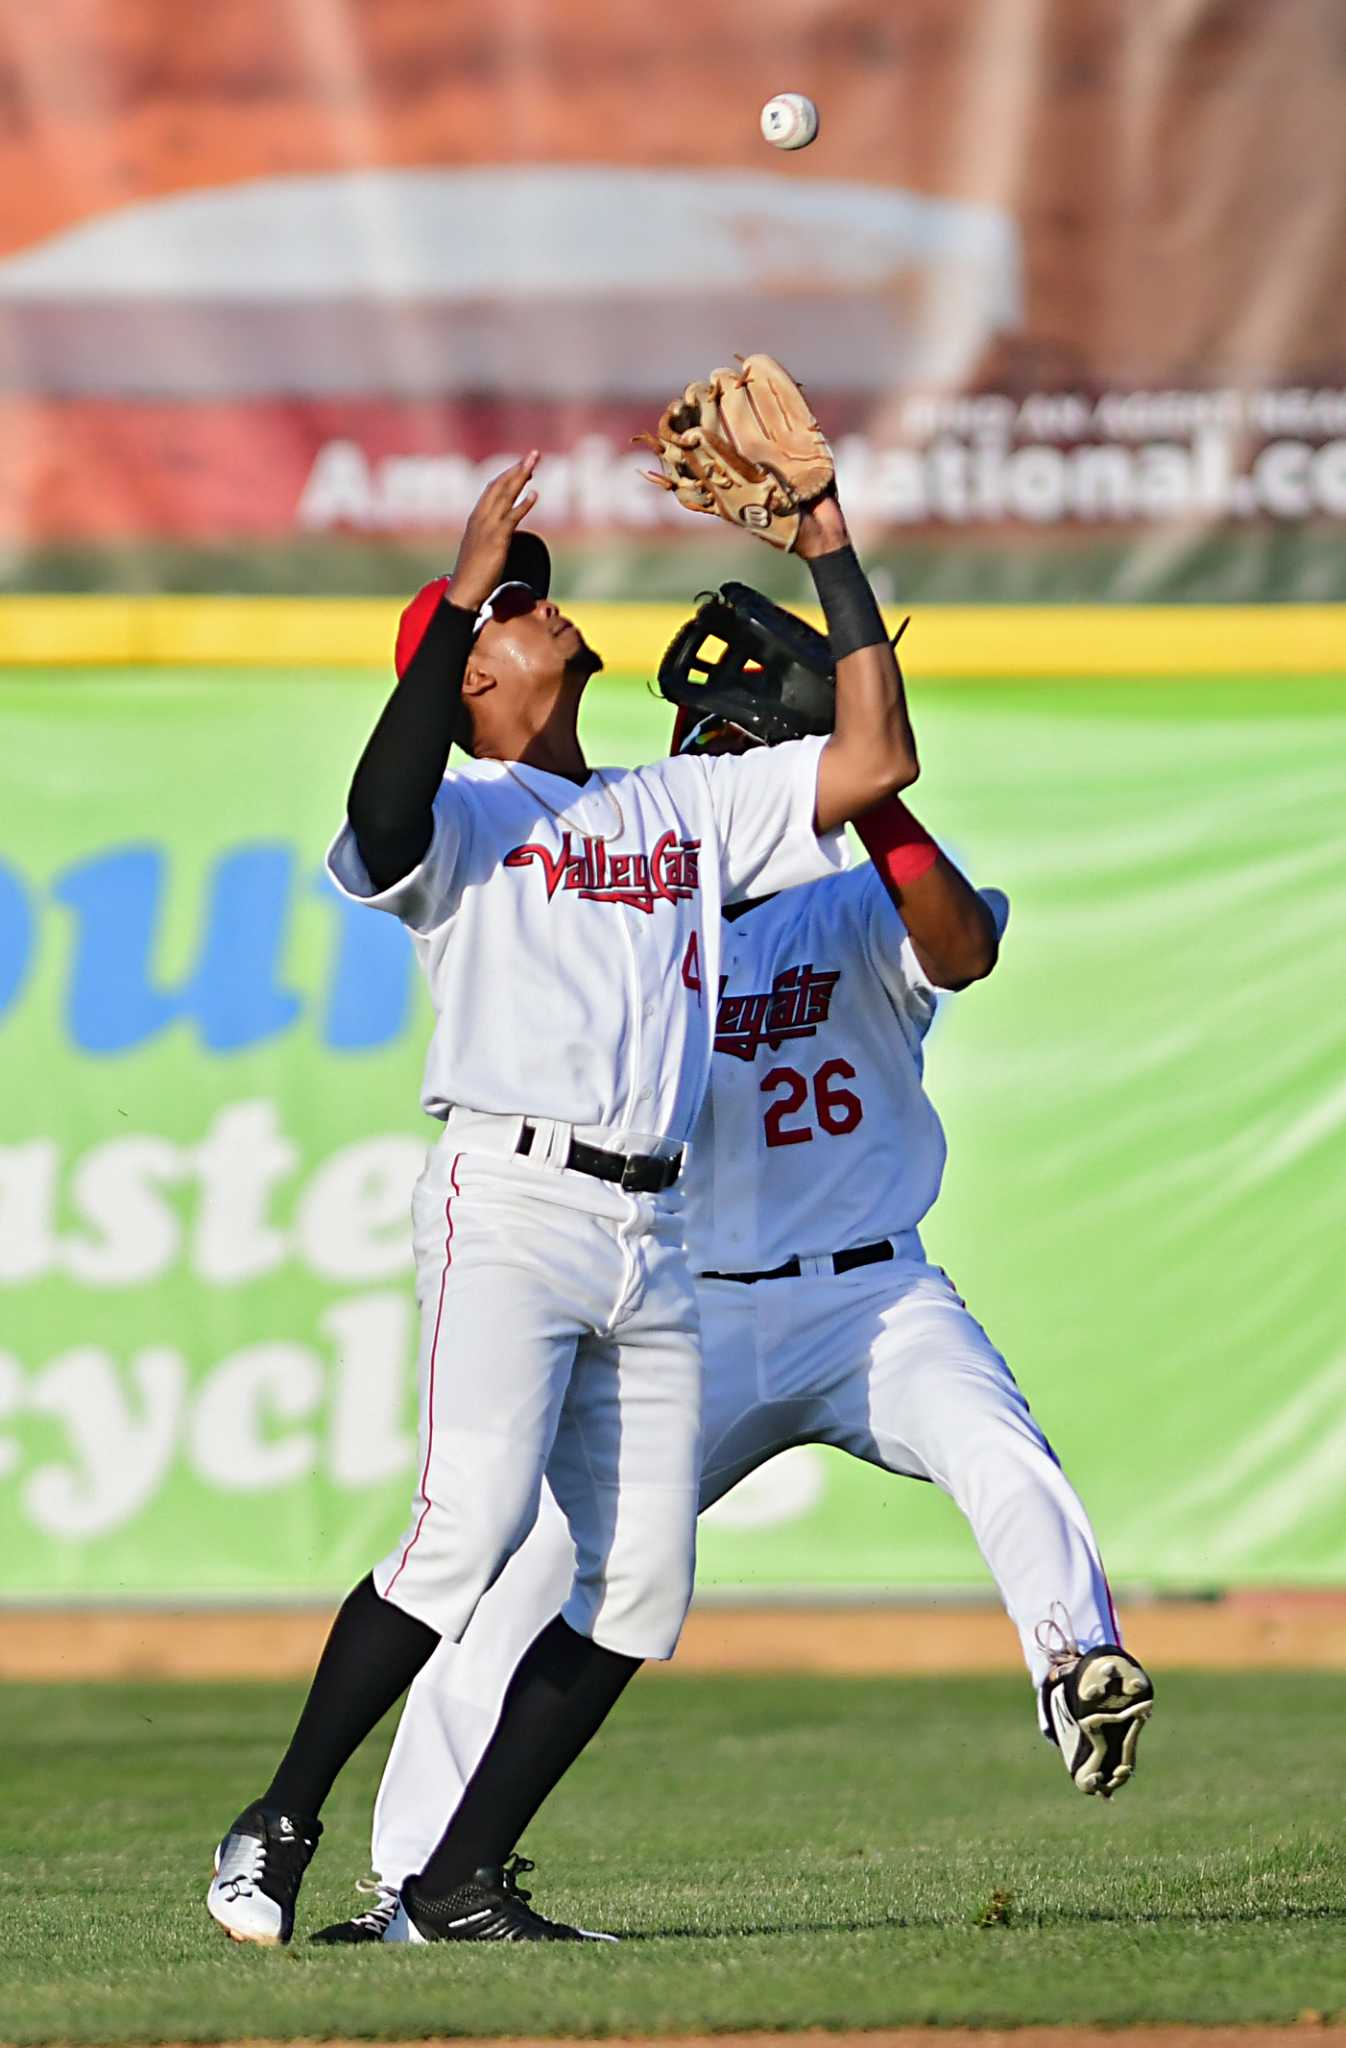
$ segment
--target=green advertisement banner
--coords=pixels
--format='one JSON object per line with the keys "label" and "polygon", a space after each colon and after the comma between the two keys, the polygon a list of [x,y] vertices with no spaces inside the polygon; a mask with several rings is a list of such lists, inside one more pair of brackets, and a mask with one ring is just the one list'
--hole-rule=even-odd
{"label": "green advertisement banner", "polygon": [[[401,1526],[413,1478],[415,1338],[406,1213],[409,1188],[434,1133],[415,1101],[428,1015],[403,935],[391,922],[346,906],[321,879],[322,858],[383,679],[100,674],[5,680],[0,789],[0,1598],[328,1598],[359,1577]],[[1346,1172],[1346,771],[1346,691],[1323,683],[918,687],[923,813],[981,882],[1006,888],[1014,908],[1001,966],[991,981],[946,1004],[930,1042],[929,1081],[949,1130],[951,1164],[927,1242],[1002,1347],[1091,1508],[1118,1583],[1174,1587],[1346,1580]],[[986,1578],[959,1517],[935,1494],[806,1447],[780,1459],[707,1518],[702,1585],[841,1587],[983,1586]],[[635,760],[663,744],[666,720],[638,682],[603,678],[586,721],[592,756]],[[484,1013],[511,1002],[504,987],[481,990]]]}

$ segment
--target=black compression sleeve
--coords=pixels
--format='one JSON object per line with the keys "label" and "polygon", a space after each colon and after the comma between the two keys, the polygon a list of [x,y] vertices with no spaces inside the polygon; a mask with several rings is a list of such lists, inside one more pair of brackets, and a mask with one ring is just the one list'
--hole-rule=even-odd
{"label": "black compression sleeve", "polygon": [[442,781],[462,711],[462,684],[472,643],[474,614],[443,602],[435,609],[420,643],[388,701],[357,766],[348,797],[348,815],[362,861],[377,890],[389,888],[419,865],[431,843],[434,799]]}
{"label": "black compression sleeve", "polygon": [[888,637],[879,608],[853,547],[847,546],[810,559],[808,563],[825,617],[833,658],[838,661],[863,648],[886,644]]}

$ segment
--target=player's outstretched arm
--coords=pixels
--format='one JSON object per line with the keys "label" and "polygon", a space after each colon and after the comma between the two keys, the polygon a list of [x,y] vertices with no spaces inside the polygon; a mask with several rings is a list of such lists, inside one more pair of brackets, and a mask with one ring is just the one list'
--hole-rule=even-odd
{"label": "player's outstretched arm", "polygon": [[852,546],[838,499],[831,493],[805,511],[795,551],[808,562],[825,616],[829,640],[836,660],[836,726],[820,758],[815,828],[822,834],[854,818],[918,780],[919,764],[900,669],[872,592]]}
{"label": "player's outstretched arm", "polygon": [[922,969],[936,987],[955,991],[991,973],[998,955],[998,924],[988,904],[899,798],[893,796],[857,820],[856,829],[902,918]]}
{"label": "player's outstretched arm", "polygon": [[539,459],[535,450],[488,483],[468,520],[445,602],[437,603],[357,766],[348,798],[348,816],[365,869],[377,890],[386,890],[412,872],[426,855],[433,834],[433,808],[461,717],[462,691],[478,611],[500,582],[513,533],[536,502],[536,491],[524,492]]}

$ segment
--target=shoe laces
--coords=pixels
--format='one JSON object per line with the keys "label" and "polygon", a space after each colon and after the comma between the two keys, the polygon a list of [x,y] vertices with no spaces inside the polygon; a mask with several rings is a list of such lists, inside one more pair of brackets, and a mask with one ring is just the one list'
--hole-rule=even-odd
{"label": "shoe laces", "polygon": [[532,1893],[518,1885],[519,1877],[533,1871],[536,1867],[533,1861],[516,1853],[501,1868],[501,1888],[507,1894],[525,1904],[531,1901]]}
{"label": "shoe laces", "polygon": [[266,1870],[267,1858],[267,1845],[264,1838],[234,1834],[228,1839],[217,1871],[217,1885],[233,1899],[247,1895],[260,1884]]}
{"label": "shoe laces", "polygon": [[321,1824],[314,1821],[299,1821],[290,1816],[279,1816],[268,1825],[262,1846],[265,1857],[284,1869],[297,1865],[301,1872],[314,1853],[321,1830]]}
{"label": "shoe laces", "polygon": [[296,1889],[321,1833],[321,1823],[315,1820],[300,1822],[288,1815],[265,1815],[259,1833],[239,1827],[231,1831],[222,1848],[217,1881],[236,1898],[255,1888],[268,1896],[281,1896],[285,1891]]}
{"label": "shoe laces", "polygon": [[1082,1654],[1069,1611],[1061,1601],[1054,1601],[1047,1618],[1035,1627],[1034,1641],[1048,1661],[1050,1681],[1058,1681],[1068,1676],[1078,1663]]}
{"label": "shoe laces", "polygon": [[364,1925],[380,1933],[384,1932],[396,1914],[399,1902],[398,1888],[386,1884],[377,1875],[356,1879],[355,1889],[358,1894],[375,1898],[378,1903],[352,1916],[355,1924]]}

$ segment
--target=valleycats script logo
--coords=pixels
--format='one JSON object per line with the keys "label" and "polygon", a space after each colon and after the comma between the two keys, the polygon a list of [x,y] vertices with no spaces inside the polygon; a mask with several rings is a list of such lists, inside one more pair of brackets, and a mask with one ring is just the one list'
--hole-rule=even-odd
{"label": "valleycats script logo", "polygon": [[841,971],[817,972],[811,962],[788,967],[776,975],[769,990],[737,995],[726,993],[722,977],[714,1045],[714,1051],[728,1053],[747,1062],[753,1059],[763,1043],[776,1052],[785,1041],[813,1036],[828,1019],[834,991]]}
{"label": "valleycats script logo", "polygon": [[542,868],[549,903],[560,887],[590,901],[625,905],[651,915],[657,902],[675,903],[692,897],[699,889],[699,840],[679,840],[671,830],[660,838],[651,853],[610,853],[604,840],[584,837],[580,851],[574,851],[572,833],[566,830],[557,853],[535,842],[519,846],[504,855],[504,867],[520,868],[536,863]]}

